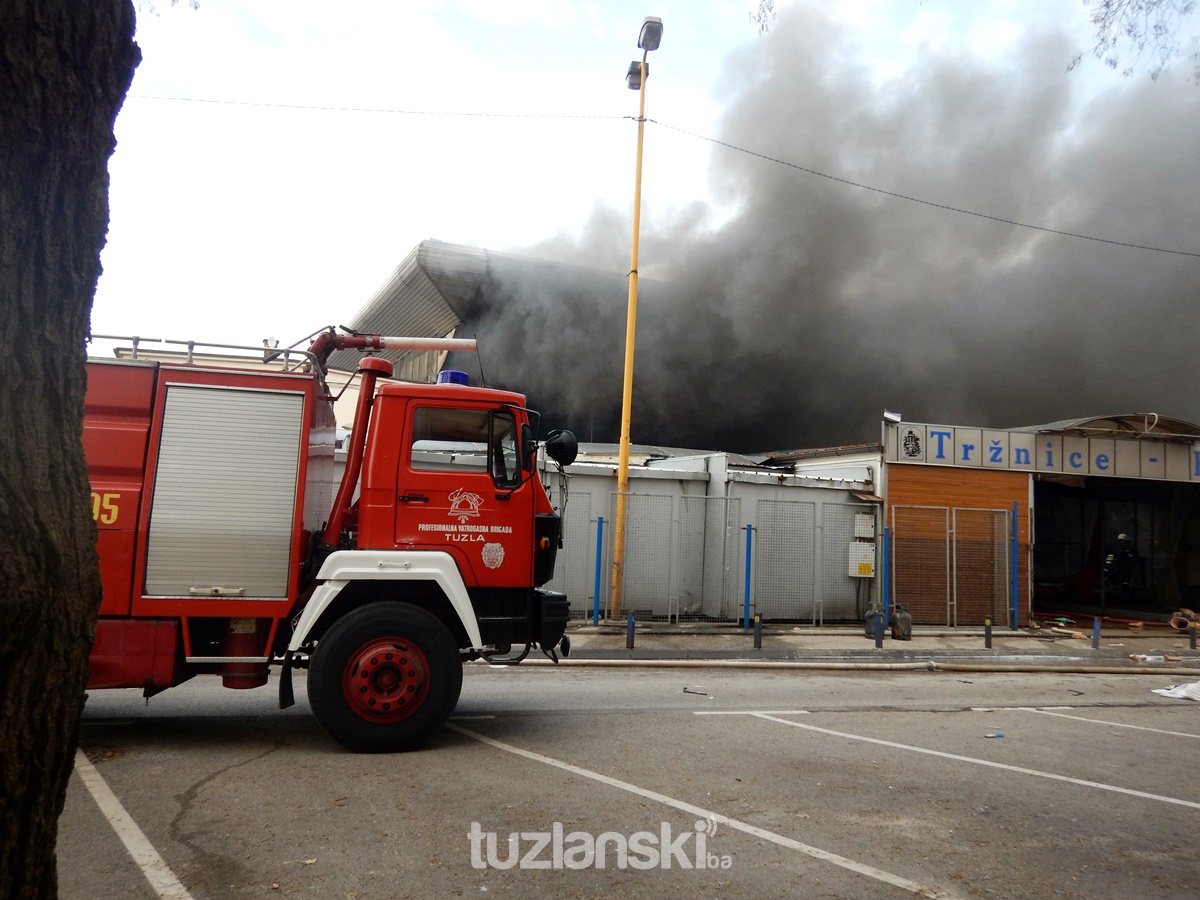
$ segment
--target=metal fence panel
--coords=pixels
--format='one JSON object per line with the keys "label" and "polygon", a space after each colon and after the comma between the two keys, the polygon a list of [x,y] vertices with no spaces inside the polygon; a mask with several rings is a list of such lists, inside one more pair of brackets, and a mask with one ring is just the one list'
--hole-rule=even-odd
{"label": "metal fence panel", "polygon": [[892,506],[892,573],[894,602],[906,604],[915,622],[955,624],[951,617],[950,526],[949,509],[942,507]]}
{"label": "metal fence panel", "polygon": [[1004,510],[970,509],[953,509],[954,564],[953,575],[953,624],[965,623],[978,624],[988,617],[996,624],[1010,625],[1009,582],[1009,512]]}
{"label": "metal fence panel", "polygon": [[[714,498],[708,509],[706,536],[705,611],[714,618],[737,620],[742,616],[739,595],[739,584],[745,580],[741,551],[742,544],[740,525],[742,521],[742,503],[740,498]],[[719,603],[712,602],[719,598]]]}
{"label": "metal fence panel", "polygon": [[681,619],[698,619],[702,617],[704,608],[706,530],[707,526],[705,498],[684,496],[680,500],[678,522],[678,545],[679,558],[677,570],[679,586],[675,615]]}
{"label": "metal fence panel", "polygon": [[[598,524],[592,519],[590,495],[584,493],[569,497],[566,508],[562,515],[563,547],[559,549],[556,559],[554,578],[544,586],[548,589],[565,593],[569,601],[571,618],[590,618],[593,613],[595,558],[595,531]],[[607,607],[602,603],[602,614]]]}
{"label": "metal fence panel", "polygon": [[928,624],[979,625],[988,617],[995,623],[1011,625],[1010,544],[1010,515],[1007,510],[897,506],[892,508],[893,595],[896,603],[906,603],[915,621]]}
{"label": "metal fence panel", "polygon": [[814,572],[816,503],[796,501],[758,500],[756,506],[756,527],[754,537],[754,611],[765,619],[816,620]]}
{"label": "metal fence panel", "polygon": [[741,612],[736,609],[735,594],[739,569],[738,540],[741,503],[739,498],[724,498],[685,496],[680,499],[678,521],[678,591],[675,615],[678,620],[703,620],[736,618]]}
{"label": "metal fence panel", "polygon": [[[639,620],[668,618],[672,615],[671,588],[672,566],[674,561],[672,549],[674,530],[672,523],[674,496],[636,493],[627,495],[625,551],[623,572],[622,601],[623,613],[633,611]],[[614,522],[618,494],[612,493],[610,501],[610,514]],[[611,533],[606,524],[607,542],[611,559],[615,528]]]}
{"label": "metal fence panel", "polygon": [[[744,613],[746,521],[755,522],[752,550],[752,610],[767,619],[813,622],[861,619],[869,594],[871,579],[850,577],[848,562],[856,515],[876,513],[872,505],[790,500],[757,500],[753,516],[744,517],[742,498],[637,493],[628,495],[622,612],[633,611],[640,621],[740,621]],[[555,577],[546,587],[568,594],[573,619],[591,619],[598,575],[600,617],[608,620],[611,606],[611,563],[615,532],[616,493],[611,493],[598,546],[596,499],[585,490],[569,496],[563,515],[564,547],[559,551]],[[562,509],[559,484],[551,483],[551,501]],[[945,614],[947,600],[943,597],[941,611]]]}
{"label": "metal fence panel", "polygon": [[876,510],[870,505],[825,502],[820,508],[821,553],[819,564],[821,590],[817,598],[817,623],[827,619],[863,619],[869,601],[872,578],[852,577],[849,573],[850,545],[856,543],[854,528],[856,515],[869,514],[873,517]]}

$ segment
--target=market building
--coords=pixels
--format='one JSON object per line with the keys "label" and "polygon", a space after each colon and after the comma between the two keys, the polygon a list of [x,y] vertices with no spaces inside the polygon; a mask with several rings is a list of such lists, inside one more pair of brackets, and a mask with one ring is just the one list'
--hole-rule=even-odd
{"label": "market building", "polygon": [[977,625],[987,618],[1000,625],[1025,626],[1031,616],[1096,615],[1119,619],[1164,621],[1179,609],[1200,606],[1200,425],[1155,414],[1098,416],[1005,430],[884,420],[882,444],[776,455],[771,462],[797,473],[833,473],[848,465],[868,466],[875,472],[889,554],[888,601],[905,603],[918,624]]}

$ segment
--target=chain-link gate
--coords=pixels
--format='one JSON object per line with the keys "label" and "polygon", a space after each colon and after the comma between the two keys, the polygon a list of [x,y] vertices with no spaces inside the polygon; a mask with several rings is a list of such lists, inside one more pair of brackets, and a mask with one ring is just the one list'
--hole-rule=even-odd
{"label": "chain-link gate", "polygon": [[1011,625],[1009,569],[1010,513],[1006,510],[903,506],[892,506],[892,577],[894,602],[906,604],[916,622],[981,625],[988,617],[997,625]]}

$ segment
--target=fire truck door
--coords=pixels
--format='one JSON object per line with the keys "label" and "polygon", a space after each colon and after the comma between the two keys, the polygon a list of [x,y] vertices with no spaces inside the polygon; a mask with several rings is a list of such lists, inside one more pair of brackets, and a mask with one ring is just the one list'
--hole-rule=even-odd
{"label": "fire truck door", "polygon": [[517,421],[511,410],[418,406],[411,411],[410,446],[401,454],[397,494],[396,543],[452,552],[469,583],[481,587],[528,587],[532,574],[533,491],[528,483],[523,484],[518,451]]}

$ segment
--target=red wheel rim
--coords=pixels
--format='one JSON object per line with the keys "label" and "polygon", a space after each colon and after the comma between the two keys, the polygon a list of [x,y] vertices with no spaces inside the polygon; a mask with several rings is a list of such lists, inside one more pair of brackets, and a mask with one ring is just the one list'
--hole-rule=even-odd
{"label": "red wheel rim", "polygon": [[430,686],[429,665],[423,652],[413,643],[396,638],[379,638],[364,644],[348,660],[343,676],[343,690],[349,706],[363,719],[381,724],[403,720],[417,711],[427,697]]}

